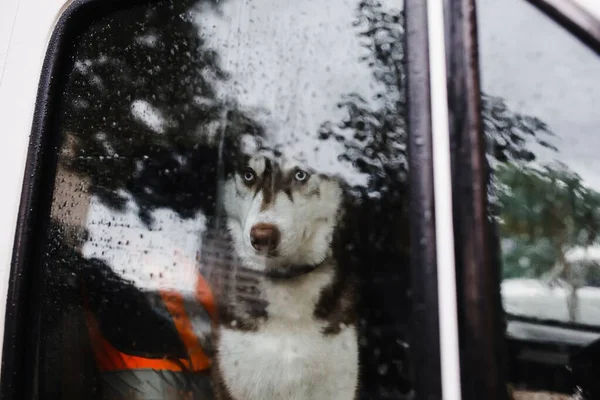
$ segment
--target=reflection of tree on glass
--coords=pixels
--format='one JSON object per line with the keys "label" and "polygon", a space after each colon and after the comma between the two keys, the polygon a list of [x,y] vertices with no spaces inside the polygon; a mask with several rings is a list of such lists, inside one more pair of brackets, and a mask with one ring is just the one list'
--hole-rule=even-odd
{"label": "reflection of tree on glass", "polygon": [[218,154],[206,145],[214,140],[225,117],[231,131],[227,138],[235,137],[239,129],[246,133],[257,133],[259,127],[228,101],[218,99],[214,83],[228,78],[219,65],[219,54],[205,46],[192,21],[194,7],[208,6],[217,7],[217,1],[161,1],[148,8],[139,23],[130,24],[131,12],[115,13],[94,26],[78,45],[77,59],[67,90],[67,102],[63,121],[65,133],[73,138],[73,157],[66,160],[66,167],[91,179],[90,189],[104,201],[114,207],[123,208],[125,201],[122,191],[129,193],[139,206],[141,218],[148,219],[150,211],[159,207],[171,208],[189,218],[198,208],[209,209],[215,195],[209,192],[214,185],[202,185],[213,178]]}

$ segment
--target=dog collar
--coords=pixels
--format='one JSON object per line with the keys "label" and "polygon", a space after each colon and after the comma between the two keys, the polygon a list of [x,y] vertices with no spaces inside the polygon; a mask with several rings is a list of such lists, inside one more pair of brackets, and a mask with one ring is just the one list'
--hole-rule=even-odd
{"label": "dog collar", "polygon": [[321,264],[315,265],[301,265],[289,267],[282,269],[272,269],[265,271],[265,275],[270,278],[276,280],[284,280],[293,279],[309,273],[317,269]]}

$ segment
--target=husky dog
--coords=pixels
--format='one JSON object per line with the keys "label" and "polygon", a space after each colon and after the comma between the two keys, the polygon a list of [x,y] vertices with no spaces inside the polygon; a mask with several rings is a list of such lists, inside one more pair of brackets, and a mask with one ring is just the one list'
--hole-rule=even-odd
{"label": "husky dog", "polygon": [[205,255],[205,260],[216,259],[228,252],[229,260],[221,260],[221,269],[213,278],[220,320],[215,330],[215,352],[213,369],[213,383],[216,400],[353,400],[357,398],[359,368],[356,320],[356,298],[357,286],[354,274],[340,264],[337,250],[340,245],[340,224],[343,214],[343,192],[341,183],[336,179],[311,172],[292,160],[259,154],[248,157],[228,176],[223,189],[224,228],[220,235],[220,242],[213,237],[213,245],[204,245],[214,252],[219,244],[227,246],[212,255]]}

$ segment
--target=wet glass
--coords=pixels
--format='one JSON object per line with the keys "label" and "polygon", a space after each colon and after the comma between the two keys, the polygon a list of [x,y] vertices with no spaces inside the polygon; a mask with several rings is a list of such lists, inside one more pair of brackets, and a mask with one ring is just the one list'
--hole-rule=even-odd
{"label": "wet glass", "polygon": [[581,350],[600,338],[600,207],[600,165],[596,150],[599,137],[600,117],[596,105],[600,99],[600,61],[597,55],[568,32],[531,5],[521,0],[479,0],[477,5],[483,102],[483,123],[488,142],[487,153],[492,172],[490,192],[491,213],[499,229],[502,266],[502,294],[507,323],[509,383],[525,397],[527,390],[571,394],[577,390],[567,368]]}
{"label": "wet glass", "polygon": [[84,30],[74,42],[60,112],[60,148],[48,234],[43,253],[34,384],[37,398],[168,399],[281,399],[293,392],[303,398],[376,399],[402,399],[411,397],[407,334],[409,304],[405,70],[404,65],[404,22],[400,2],[363,0],[297,0],[159,1],[112,12]]}

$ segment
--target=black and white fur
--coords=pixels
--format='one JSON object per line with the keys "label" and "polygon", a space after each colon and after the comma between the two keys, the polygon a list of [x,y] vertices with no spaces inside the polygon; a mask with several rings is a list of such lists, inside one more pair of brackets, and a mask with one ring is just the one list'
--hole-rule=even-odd
{"label": "black and white fur", "polygon": [[356,283],[354,274],[339,263],[336,254],[343,245],[339,239],[340,222],[343,215],[343,189],[338,179],[310,172],[292,160],[259,154],[247,157],[227,178],[223,192],[224,218],[221,231],[214,232],[210,240],[205,241],[204,261],[213,267],[212,281],[219,311],[219,322],[215,330],[215,353],[213,371],[214,397],[218,400],[356,400],[359,377],[358,344],[356,322]]}

